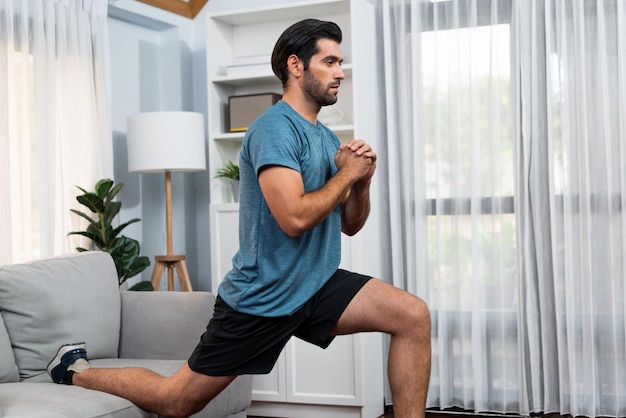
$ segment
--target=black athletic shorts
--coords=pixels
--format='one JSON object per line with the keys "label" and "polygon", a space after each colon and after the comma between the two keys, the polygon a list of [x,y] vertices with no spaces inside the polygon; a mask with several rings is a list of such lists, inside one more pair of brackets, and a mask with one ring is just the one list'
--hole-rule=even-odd
{"label": "black athletic shorts", "polygon": [[330,335],[345,309],[353,298],[371,277],[349,272],[339,269],[329,280],[307,303],[291,315],[279,317],[261,317],[238,312],[228,306],[218,295],[215,306],[214,315],[200,341],[188,361],[189,367],[196,372],[212,376],[234,376],[246,374],[266,374],[271,371],[281,351],[292,335],[323,348],[328,347],[334,337]]}

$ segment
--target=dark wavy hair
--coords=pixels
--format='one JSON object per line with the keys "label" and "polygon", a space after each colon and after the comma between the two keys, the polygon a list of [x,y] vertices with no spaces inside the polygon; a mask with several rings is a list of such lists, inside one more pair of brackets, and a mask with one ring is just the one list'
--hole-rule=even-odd
{"label": "dark wavy hair", "polygon": [[294,54],[303,62],[305,71],[309,67],[311,57],[320,51],[316,42],[320,39],[329,39],[341,44],[342,38],[342,34],[341,30],[337,24],[333,22],[314,19],[305,19],[294,24],[287,28],[281,35],[277,41],[274,48],[271,59],[271,63],[274,74],[280,79],[285,88],[288,79],[287,62],[288,57]]}

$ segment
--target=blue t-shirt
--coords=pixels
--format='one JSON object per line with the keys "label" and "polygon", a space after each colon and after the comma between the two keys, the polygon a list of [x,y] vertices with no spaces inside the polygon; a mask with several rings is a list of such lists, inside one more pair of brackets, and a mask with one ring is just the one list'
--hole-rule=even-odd
{"label": "blue t-shirt", "polygon": [[341,144],[335,134],[320,122],[315,125],[306,120],[283,101],[279,101],[251,124],[245,136],[240,154],[240,192],[239,249],[233,258],[233,268],[226,275],[217,292],[229,306],[240,312],[253,315],[270,317],[283,316],[293,313],[314,295],[338,269],[341,255],[341,230],[340,207],[336,207],[328,218],[314,228],[295,238],[291,238],[281,229],[271,213],[261,191],[258,181],[259,170],[264,166],[273,165],[288,167],[301,173],[306,193],[321,188],[338,171],[333,159]]}

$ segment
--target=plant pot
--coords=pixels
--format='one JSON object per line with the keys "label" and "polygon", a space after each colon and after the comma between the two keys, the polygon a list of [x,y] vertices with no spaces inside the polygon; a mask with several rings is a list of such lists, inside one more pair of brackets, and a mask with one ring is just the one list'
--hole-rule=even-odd
{"label": "plant pot", "polygon": [[233,198],[233,202],[239,202],[239,181],[233,180],[230,181],[232,196]]}

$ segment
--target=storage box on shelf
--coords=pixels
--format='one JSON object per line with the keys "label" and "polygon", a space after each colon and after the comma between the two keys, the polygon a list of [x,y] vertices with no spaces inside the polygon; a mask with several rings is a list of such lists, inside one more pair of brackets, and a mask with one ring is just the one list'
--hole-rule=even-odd
{"label": "storage box on shelf", "polygon": [[[284,29],[301,19],[310,18],[334,21],[343,29],[342,49],[345,78],[342,82],[338,101],[335,105],[323,108],[319,119],[332,129],[343,142],[359,136],[376,148],[377,116],[374,104],[378,99],[375,44],[375,6],[373,0],[307,0],[286,2],[274,5],[207,13],[207,45],[209,164],[211,176],[229,160],[237,161],[245,132],[229,133],[228,102],[230,96],[271,93],[282,94],[282,86],[271,70],[270,58],[274,44]],[[378,333],[338,337],[326,351],[294,339],[290,340],[270,375],[254,377],[253,402],[250,413],[257,416],[340,417],[377,417],[383,414],[383,370],[382,338]],[[211,252],[215,290],[226,272],[231,268],[231,259],[238,246],[238,204],[232,202],[231,194],[225,182],[213,180],[211,186]],[[379,252],[371,243],[377,242],[377,214],[371,214],[367,227],[353,238],[342,238],[342,267],[377,275]]]}
{"label": "storage box on shelf", "polygon": [[266,93],[264,94],[240,95],[229,97],[228,106],[229,132],[246,132],[252,122],[262,114],[266,109],[275,104],[283,97],[275,93]]}

